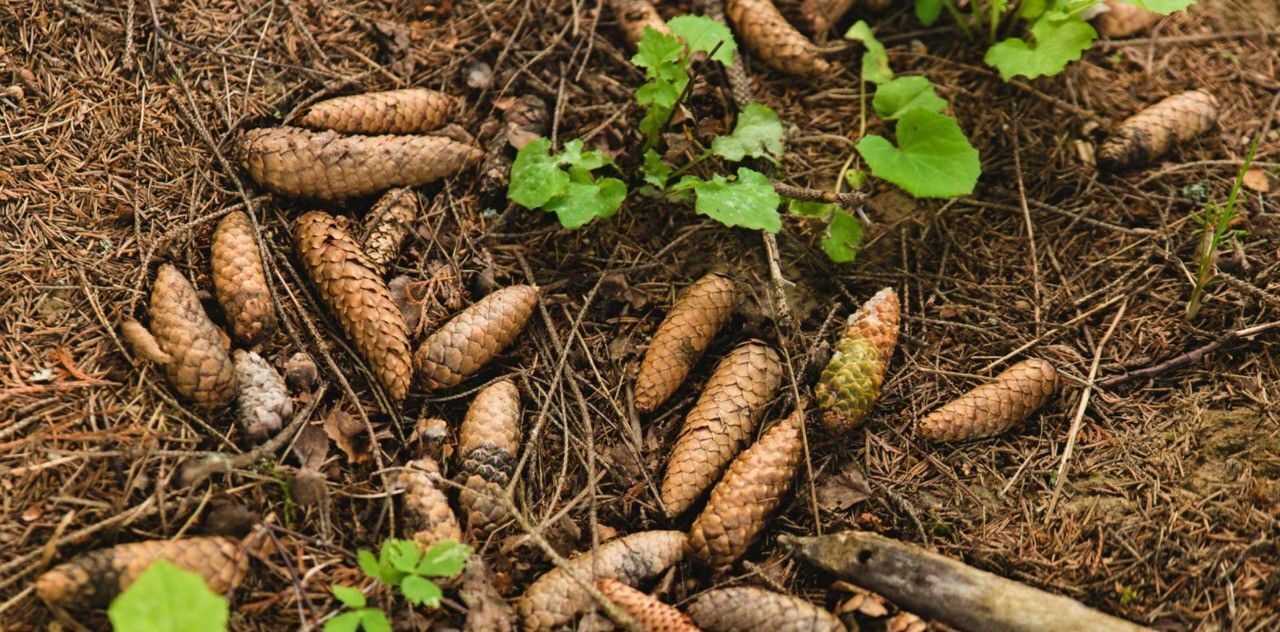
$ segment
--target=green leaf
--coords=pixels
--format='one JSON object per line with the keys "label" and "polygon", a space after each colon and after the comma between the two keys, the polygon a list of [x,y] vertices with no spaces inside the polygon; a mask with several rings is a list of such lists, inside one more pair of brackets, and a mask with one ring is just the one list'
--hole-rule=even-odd
{"label": "green leaf", "polygon": [[381,610],[374,608],[367,608],[360,611],[362,616],[361,623],[366,632],[392,632],[392,628],[386,614]]}
{"label": "green leaf", "polygon": [[549,139],[539,138],[524,145],[518,152],[511,169],[511,180],[508,190],[508,198],[527,208],[540,208],[554,197],[564,194],[569,184],[569,174],[559,168],[558,160],[550,155],[551,143]]}
{"label": "green leaf", "polygon": [[915,0],[915,14],[920,22],[925,26],[932,26],[936,21],[940,15],[943,8],[942,0]]}
{"label": "green leaf", "polygon": [[947,106],[947,101],[936,94],[933,84],[924,76],[900,76],[880,85],[876,89],[872,103],[874,111],[883,119],[891,120],[899,118],[910,109],[918,108],[941,113]]}
{"label": "green leaf", "polygon": [[415,605],[425,605],[431,608],[438,608],[442,597],[442,591],[433,581],[417,575],[410,575],[404,579],[401,585],[402,594],[411,603]]}
{"label": "green leaf", "polygon": [[360,549],[357,553],[357,559],[359,567],[365,575],[371,578],[381,580],[383,576],[383,569],[377,557],[369,551]]}
{"label": "green leaf", "polygon": [[126,590],[113,600],[108,609],[108,616],[114,629],[131,632],[221,632],[227,629],[229,610],[227,600],[210,589],[199,575],[179,568],[167,561],[161,560],[154,563],[133,582]]}
{"label": "green leaf", "polygon": [[345,605],[350,608],[356,609],[365,607],[367,603],[365,595],[357,588],[340,585],[332,585],[331,592],[335,598]]}
{"label": "green leaf", "polygon": [[1019,38],[1010,38],[996,44],[987,51],[983,61],[999,70],[1002,77],[1006,82],[1016,76],[1022,76],[1032,79],[1042,76],[1051,76],[1060,73],[1070,61],[1079,60],[1084,50],[1088,49],[1098,35],[1092,26],[1077,17],[1065,17],[1061,14],[1054,12],[1039,18],[1031,28],[1034,45]]}
{"label": "green leaf", "polygon": [[625,183],[615,178],[603,178],[592,181],[588,175],[585,181],[577,177],[568,186],[566,193],[548,202],[543,208],[548,211],[556,213],[558,220],[564,228],[571,229],[580,228],[596,218],[608,218],[615,214],[625,197],[627,192]]}
{"label": "green leaf", "polygon": [[328,620],[323,627],[324,632],[354,632],[360,627],[364,614],[362,610],[351,611],[340,614]]}
{"label": "green leaf", "polygon": [[687,176],[677,185],[677,189],[692,189],[696,194],[695,211],[712,218],[729,227],[740,226],[745,228],[766,230],[775,233],[782,227],[778,209],[781,199],[764,175],[744,167],[739,167],[736,180],[728,181],[718,173],[709,181]]}
{"label": "green leaf", "polygon": [[746,156],[778,158],[783,154],[783,127],[777,114],[767,106],[757,103],[747,104],[740,113],[734,129],[730,135],[716,137],[713,141],[711,149],[716,154],[728,160],[735,162],[743,160]]}
{"label": "green leaf", "polygon": [[827,234],[821,242],[821,247],[833,262],[842,263],[852,262],[856,257],[863,240],[862,226],[858,219],[846,211],[838,208],[832,215],[827,228]]}
{"label": "green leaf", "polygon": [[912,109],[899,119],[895,128],[897,147],[879,135],[870,135],[863,138],[856,147],[874,175],[900,187],[916,197],[946,198],[972,193],[981,169],[978,151],[970,144],[954,118],[922,109]]}
{"label": "green leaf", "polygon": [[649,107],[639,125],[640,131],[646,135],[646,145],[650,147],[656,144],[662,127],[666,123],[673,109],[660,107],[655,105]]}
{"label": "green leaf", "polygon": [[1165,15],[1178,11],[1186,9],[1197,2],[1197,0],[1121,0],[1122,2],[1146,9]]}
{"label": "green leaf", "polygon": [[863,42],[865,50],[861,64],[862,80],[874,83],[883,83],[893,78],[893,73],[889,66],[889,62],[886,50],[882,43],[877,39],[869,25],[864,21],[860,20],[851,27],[845,34],[846,39]]}
{"label": "green leaf", "polygon": [[643,68],[657,68],[664,65],[676,62],[680,59],[683,48],[681,41],[675,37],[656,30],[650,27],[646,27],[641,39],[637,44],[637,51],[631,60],[634,65]]}
{"label": "green leaf", "polygon": [[844,177],[845,181],[852,190],[859,190],[865,185],[869,175],[864,171],[860,169],[850,169],[845,172]]}
{"label": "green leaf", "polygon": [[470,547],[454,540],[443,540],[433,545],[426,553],[417,569],[418,574],[434,577],[452,577],[462,572],[472,552]]}
{"label": "green leaf", "polygon": [[815,201],[790,199],[788,203],[788,209],[790,213],[801,216],[820,218],[827,218],[835,211],[840,209],[839,205]]}
{"label": "green leaf", "polygon": [[663,77],[658,80],[647,82],[637,90],[635,96],[637,102],[642,105],[650,104],[669,109],[674,107],[687,83],[687,77]]}
{"label": "green leaf", "polygon": [[572,167],[578,167],[590,171],[608,164],[612,164],[611,160],[598,150],[583,151],[583,142],[579,139],[573,139],[566,143],[563,149],[557,157],[557,162],[561,165]]}
{"label": "green leaf", "polygon": [[659,189],[665,188],[672,172],[671,166],[667,164],[657,152],[651,149],[647,149],[644,154],[644,162],[641,169],[644,181]]}
{"label": "green leaf", "polygon": [[1029,22],[1034,21],[1043,15],[1050,7],[1050,0],[1023,0],[1019,5],[1017,9],[1017,16]]}
{"label": "green leaf", "polygon": [[728,66],[733,64],[733,55],[737,48],[732,33],[728,27],[705,16],[682,15],[673,18],[666,23],[673,33],[688,43],[691,51],[699,51],[709,53],[713,50],[717,51],[711,58]]}
{"label": "green leaf", "polygon": [[386,559],[395,570],[405,573],[413,572],[422,556],[422,549],[415,541],[389,539],[383,543],[383,549],[386,554]]}

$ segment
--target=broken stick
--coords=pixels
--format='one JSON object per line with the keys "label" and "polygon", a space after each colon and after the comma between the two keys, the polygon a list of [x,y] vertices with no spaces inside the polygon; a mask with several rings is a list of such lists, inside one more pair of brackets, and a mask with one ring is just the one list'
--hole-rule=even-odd
{"label": "broken stick", "polygon": [[1070,598],[1049,593],[969,566],[961,562],[912,545],[867,532],[849,531],[818,537],[781,536],[778,541],[792,553],[843,579],[880,594],[909,611],[959,629],[1001,632],[1088,630],[1098,632],[1146,630],[1146,628],[1092,609]]}

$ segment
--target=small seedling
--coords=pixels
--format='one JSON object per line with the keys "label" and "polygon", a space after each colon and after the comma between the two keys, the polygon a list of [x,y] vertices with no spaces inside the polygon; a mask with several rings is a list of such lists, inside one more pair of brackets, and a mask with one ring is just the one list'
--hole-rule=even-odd
{"label": "small seedling", "polygon": [[[412,605],[439,608],[443,594],[440,588],[432,579],[452,577],[461,573],[471,552],[471,548],[453,540],[440,541],[424,552],[420,545],[411,540],[388,539],[384,542],[377,556],[367,550],[359,550],[357,557],[360,569],[370,578],[396,588]],[[362,628],[368,632],[390,632],[391,626],[384,611],[369,605],[363,592],[353,587],[336,585],[331,587],[331,593],[349,609],[325,622],[324,632],[353,632]]]}
{"label": "small seedling", "polygon": [[1251,166],[1256,153],[1260,137],[1255,137],[1239,170],[1227,200],[1223,205],[1213,201],[1206,202],[1201,214],[1202,234],[1196,251],[1197,271],[1191,296],[1187,305],[1186,314],[1188,319],[1195,318],[1201,308],[1204,292],[1213,278],[1214,263],[1217,253],[1224,242],[1239,235],[1242,231],[1229,228],[1238,216],[1236,208],[1246,172]]}

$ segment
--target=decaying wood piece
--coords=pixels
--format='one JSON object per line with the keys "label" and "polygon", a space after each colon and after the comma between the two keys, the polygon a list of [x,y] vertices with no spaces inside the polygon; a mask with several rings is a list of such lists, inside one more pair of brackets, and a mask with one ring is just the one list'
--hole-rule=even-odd
{"label": "decaying wood piece", "polygon": [[821,55],[816,45],[793,27],[777,9],[771,0],[725,0],[726,13],[750,51],[773,69],[790,74],[810,78],[818,78],[830,72],[832,66]]}
{"label": "decaying wood piece", "polygon": [[337,97],[313,104],[296,122],[299,126],[355,134],[408,134],[428,132],[438,128],[449,122],[460,111],[461,101],[450,95],[423,88],[403,89]]}
{"label": "decaying wood piece", "polygon": [[893,5],[893,0],[804,0],[800,8],[800,12],[803,17],[805,30],[811,34],[825,40],[825,35],[835,24],[839,23],[848,12],[856,6],[860,12],[873,13],[883,12]]}
{"label": "decaying wood piece", "polygon": [[162,364],[169,382],[180,395],[202,410],[211,411],[229,406],[236,396],[237,386],[234,366],[223,341],[223,334],[208,318],[193,286],[169,263],[160,267],[151,295],[149,309],[151,324],[149,339],[141,325],[135,327],[127,321],[125,325],[126,340],[130,342],[138,355],[157,361],[169,358]]}
{"label": "decaying wood piece", "polygon": [[1094,20],[1094,25],[1102,36],[1109,38],[1122,38],[1129,37],[1152,28],[1164,17],[1159,13],[1118,0],[1105,0],[1106,11],[1098,15]]}
{"label": "decaying wood piece", "polygon": [[687,416],[671,454],[661,488],[661,498],[668,516],[674,518],[685,512],[717,479],[754,433],[761,415],[781,384],[782,370],[778,353],[763,342],[752,340],[739,345],[718,364],[699,399]]}
{"label": "decaying wood piece", "polygon": [[635,389],[635,408],[642,414],[653,412],[675,392],[701,357],[717,333],[729,319],[732,314],[737,294],[735,282],[729,276],[713,271],[704,276],[685,290],[654,334],[643,359],[637,375]]}
{"label": "decaying wood piece", "polygon": [[509,380],[501,380],[481,390],[470,405],[459,430],[458,446],[460,465],[457,482],[464,487],[459,493],[459,503],[468,529],[478,541],[482,541],[495,529],[507,513],[499,499],[513,472],[521,438],[519,389]]}
{"label": "decaying wood piece", "polygon": [[687,535],[677,531],[647,531],[624,536],[602,544],[593,552],[587,552],[569,559],[566,566],[552,569],[537,579],[526,591],[519,601],[518,608],[526,632],[550,631],[572,624],[575,618],[593,607],[594,602],[587,591],[572,576],[589,583],[602,579],[612,579],[631,585],[653,578],[683,558],[687,547]]}
{"label": "decaying wood piece", "polygon": [[527,94],[520,97],[504,112],[502,127],[492,139],[480,171],[479,196],[488,208],[499,208],[505,203],[514,153],[531,141],[546,134],[550,117],[545,101],[537,95]]}
{"label": "decaying wood piece", "polygon": [[424,341],[415,352],[414,360],[427,390],[438,390],[455,386],[476,372],[512,343],[528,322],[538,299],[538,288],[527,285],[517,285],[498,290],[459,313]]}
{"label": "decaying wood piece", "polygon": [[232,327],[232,332],[237,339],[250,346],[264,342],[274,333],[277,322],[274,305],[268,287],[263,263],[250,218],[244,212],[236,211],[225,216],[219,223],[214,233],[211,248],[212,275],[215,295]]}
{"label": "decaying wood piece", "polygon": [[818,537],[782,536],[779,541],[795,555],[840,578],[882,595],[912,613],[963,630],[980,630],[994,632],[1138,631],[1145,628],[1091,609],[1072,599],[1042,591],[969,566],[959,561],[869,532],[849,531]]}
{"label": "decaying wood piece", "polygon": [[790,415],[766,431],[757,442],[737,457],[713,489],[707,504],[690,529],[690,548],[702,561],[716,569],[726,569],[743,556],[756,537],[763,529],[769,516],[777,507],[790,486],[802,455],[804,416],[804,408],[798,407]]}
{"label": "decaying wood piece", "polygon": [[421,135],[347,136],[331,131],[316,132],[300,128],[280,127],[249,130],[242,136],[240,146],[240,160],[254,180],[271,191],[290,196],[328,200],[337,200],[374,194],[394,187],[419,186],[456,174],[479,162],[485,153],[478,148],[446,137]]}
{"label": "decaying wood piece", "polygon": [[937,441],[954,441],[986,437],[1001,433],[1022,422],[1049,400],[1058,387],[1058,373],[1050,363],[1039,359],[1028,359],[1010,367],[986,384],[981,385],[931,413],[919,421],[918,432],[922,437]]}
{"label": "decaying wood piece", "polygon": [[255,352],[237,349],[232,352],[239,389],[237,396],[237,420],[250,439],[257,441],[270,437],[280,430],[293,413],[293,402],[289,394],[284,380],[274,367]]}
{"label": "decaying wood piece", "polygon": [[461,541],[462,533],[457,519],[449,505],[448,499],[437,480],[441,476],[438,464],[432,458],[421,458],[407,463],[397,478],[398,485],[403,491],[403,505],[405,516],[405,535],[419,543],[425,550],[440,541],[448,539]]}
{"label": "decaying wood piece", "polygon": [[511,632],[517,629],[516,614],[514,609],[502,596],[494,585],[494,578],[480,555],[472,555],[468,560],[459,580],[458,595],[467,607],[467,615],[462,632]]}
{"label": "decaying wood piece", "polygon": [[1168,97],[1125,120],[1097,151],[1097,159],[1100,167],[1107,170],[1116,170],[1151,163],[1169,151],[1175,142],[1187,142],[1211,130],[1217,124],[1219,113],[1218,101],[1214,96],[1201,90],[1193,90]]}
{"label": "decaying wood piece", "polygon": [[234,590],[243,580],[248,568],[248,559],[237,540],[225,537],[195,537],[183,539],[146,541],[119,545],[81,555],[46,572],[36,580],[36,594],[51,607],[75,610],[104,608],[157,560],[165,560],[184,570],[199,574],[213,592],[223,594]]}
{"label": "decaying wood piece", "polygon": [[334,217],[321,212],[309,212],[296,220],[293,227],[296,251],[317,290],[375,376],[395,401],[402,401],[406,396],[412,373],[410,350],[406,328],[402,314],[393,301],[385,284],[372,270],[367,258],[358,244]]}
{"label": "decaying wood piece", "polygon": [[618,24],[629,46],[634,49],[642,38],[646,28],[652,28],[664,34],[671,34],[670,30],[650,0],[609,0],[609,4],[618,20]]}
{"label": "decaying wood piece", "polygon": [[644,592],[613,579],[602,579],[595,584],[602,594],[621,608],[648,632],[699,632],[699,629],[689,617],[675,608]]}
{"label": "decaying wood piece", "polygon": [[845,627],[835,615],[800,598],[755,587],[736,587],[708,591],[700,595],[687,607],[687,611],[697,625],[708,632],[845,632]]}
{"label": "decaying wood piece", "polygon": [[360,242],[374,272],[380,277],[385,275],[389,266],[399,255],[403,243],[418,215],[418,197],[411,188],[396,188],[385,193],[369,212],[360,228]]}
{"label": "decaying wood piece", "polygon": [[891,288],[884,288],[865,303],[859,310],[849,317],[843,337],[835,346],[831,360],[820,376],[815,392],[818,405],[823,411],[822,423],[831,433],[845,433],[861,425],[877,400],[898,338],[900,325],[900,305],[896,292]]}

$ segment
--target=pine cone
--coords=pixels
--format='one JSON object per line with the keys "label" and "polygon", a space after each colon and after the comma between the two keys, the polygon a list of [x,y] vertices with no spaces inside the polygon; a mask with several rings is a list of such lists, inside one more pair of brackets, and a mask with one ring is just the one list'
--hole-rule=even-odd
{"label": "pine cone", "polygon": [[405,513],[406,536],[413,539],[426,549],[443,540],[449,539],[461,541],[462,537],[461,529],[445,494],[435,480],[441,473],[435,461],[428,457],[409,462],[401,471],[396,481],[403,491],[403,506]]}
{"label": "pine cone", "polygon": [[687,608],[687,612],[698,625],[708,632],[845,632],[845,627],[834,615],[800,598],[752,587],[737,587],[707,591],[700,595]]}
{"label": "pine cone", "polygon": [[668,517],[673,518],[683,513],[719,478],[724,469],[751,437],[766,406],[774,396],[781,383],[782,370],[778,354],[766,344],[753,340],[739,345],[719,363],[694,407],[687,416],[671,455],[661,489],[661,495]]}
{"label": "pine cone", "polygon": [[670,35],[670,30],[650,0],[610,0],[610,5],[618,21],[619,28],[623,33],[625,39],[631,48],[636,48],[644,33],[646,28],[652,28],[661,33]]}
{"label": "pine cone", "polygon": [[526,325],[538,298],[538,288],[518,284],[493,293],[458,314],[424,341],[414,354],[414,361],[428,390],[440,390],[457,385],[480,369],[513,342]]}
{"label": "pine cone", "polygon": [[635,394],[635,406],[638,412],[645,414],[652,412],[675,392],[707,348],[716,334],[731,317],[736,299],[736,285],[732,278],[712,271],[687,288],[656,331],[643,359],[636,379]]}
{"label": "pine cone", "polygon": [[815,79],[830,73],[831,65],[824,59],[816,46],[789,23],[770,0],[725,0],[726,13],[750,51],[773,69],[789,74]]}
{"label": "pine cone", "polygon": [[1116,0],[1105,0],[1107,11],[1097,16],[1094,20],[1094,24],[1099,34],[1111,39],[1129,37],[1143,31],[1147,31],[1159,23],[1163,16],[1151,10]]}
{"label": "pine cone", "polygon": [[1020,423],[1046,403],[1057,389],[1058,381],[1057,372],[1050,363],[1039,359],[1029,359],[1009,367],[992,381],[976,388],[938,409],[919,421],[918,431],[921,436],[936,441],[953,441],[986,437],[1001,433]]}
{"label": "pine cone", "polygon": [[745,554],[749,546],[763,528],[768,517],[777,507],[790,486],[802,454],[804,411],[798,407],[792,414],[772,427],[753,445],[736,458],[713,490],[705,508],[695,521],[690,531],[690,548],[702,561],[719,570],[725,570]]}
{"label": "pine cone", "polygon": [[505,508],[493,496],[501,496],[514,470],[521,436],[519,391],[512,381],[502,380],[485,388],[477,394],[466,414],[459,431],[458,448],[461,463],[458,481],[463,487],[459,494],[459,503],[468,527],[477,541],[483,541],[506,515]]}
{"label": "pine cone", "polygon": [[838,24],[849,11],[856,5],[859,10],[859,14],[884,12],[892,6],[895,0],[803,0],[799,10],[803,27],[809,34],[819,37],[821,42],[825,40],[825,35],[834,25]]}
{"label": "pine cone", "polygon": [[383,195],[367,216],[361,229],[360,242],[371,267],[377,276],[384,277],[388,268],[398,257],[404,240],[410,231],[418,213],[418,198],[411,188],[396,188]]}
{"label": "pine cone", "polygon": [[374,194],[394,187],[419,186],[456,174],[479,162],[485,153],[478,148],[439,136],[344,136],[332,131],[316,132],[298,128],[282,127],[250,130],[243,135],[240,147],[240,160],[254,180],[271,191],[285,195],[326,200],[337,200]]}
{"label": "pine cone", "polygon": [[333,217],[321,212],[310,212],[297,219],[293,227],[297,253],[322,299],[337,318],[344,331],[394,401],[402,401],[406,396],[411,377],[410,350],[405,323],[384,282],[372,271],[362,250]]}
{"label": "pine cone", "polygon": [[237,339],[250,346],[265,342],[274,333],[277,323],[274,305],[267,283],[264,266],[255,236],[253,224],[245,213],[238,211],[229,214],[220,221],[214,234],[211,249],[212,274],[215,294],[227,318],[231,322],[233,333]]}
{"label": "pine cone", "polygon": [[820,377],[815,392],[818,405],[824,412],[822,419],[825,427],[832,433],[846,433],[861,425],[877,400],[899,335],[900,304],[895,291],[890,287],[881,290],[850,317],[843,337],[836,345],[832,358]]}
{"label": "pine cone", "polygon": [[274,367],[254,352],[237,349],[232,353],[239,387],[237,398],[237,419],[249,437],[254,440],[261,440],[276,434],[293,414],[293,404],[283,379]]}
{"label": "pine cone", "polygon": [[646,632],[700,632],[698,628],[689,617],[673,607],[652,596],[616,580],[610,579],[601,579],[595,584],[602,594],[633,618]]}
{"label": "pine cone", "polygon": [[1193,90],[1169,97],[1143,110],[1121,123],[1115,133],[1102,144],[1097,153],[1098,164],[1103,169],[1114,170],[1151,163],[1169,151],[1175,142],[1187,142],[1209,131],[1217,124],[1219,113],[1218,101],[1213,95],[1200,90]]}
{"label": "pine cone", "polygon": [[237,388],[234,366],[226,350],[220,330],[209,320],[192,285],[171,264],[164,264],[159,269],[150,299],[151,333],[159,350],[171,359],[164,367],[168,380],[177,392],[200,409],[212,411],[229,406],[236,396]]}
{"label": "pine cone", "polygon": [[424,88],[405,89],[336,97],[314,104],[295,122],[302,127],[357,134],[409,134],[429,132],[446,124],[460,111],[462,103],[456,97]]}
{"label": "pine cone", "polygon": [[227,593],[238,587],[247,572],[248,560],[236,540],[224,537],[194,537],[185,539],[136,542],[98,550],[79,556],[44,573],[36,582],[36,593],[49,606],[70,609],[85,609],[104,608],[157,560],[165,560],[184,570],[200,575],[212,591],[220,594]]}

